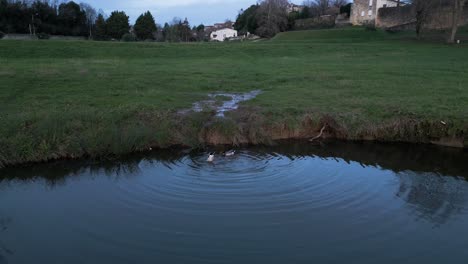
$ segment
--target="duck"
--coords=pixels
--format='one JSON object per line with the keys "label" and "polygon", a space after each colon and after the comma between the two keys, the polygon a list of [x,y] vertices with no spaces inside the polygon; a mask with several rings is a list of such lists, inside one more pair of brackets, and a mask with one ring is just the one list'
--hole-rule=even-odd
{"label": "duck", "polygon": [[236,150],[229,150],[231,151],[224,152],[224,156],[229,157],[230,156],[234,156],[236,152],[234,151]]}
{"label": "duck", "polygon": [[215,157],[215,153],[209,153],[209,155],[207,161],[208,162],[213,162]]}

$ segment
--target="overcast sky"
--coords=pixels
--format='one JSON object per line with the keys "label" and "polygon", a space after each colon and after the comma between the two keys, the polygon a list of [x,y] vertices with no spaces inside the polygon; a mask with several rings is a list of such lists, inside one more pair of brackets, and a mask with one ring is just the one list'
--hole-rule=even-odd
{"label": "overcast sky", "polygon": [[[246,8],[258,1],[256,0],[117,0],[82,0],[79,2],[85,2],[90,4],[98,10],[101,9],[108,15],[114,10],[125,11],[130,16],[130,20],[132,24],[141,13],[149,10],[155,18],[158,24],[164,24],[164,22],[170,22],[175,16],[183,19],[187,17],[191,25],[203,24],[208,25],[219,22],[223,22],[227,19],[235,20],[238,13],[242,8]],[[301,1],[291,1],[297,3],[301,3]]]}

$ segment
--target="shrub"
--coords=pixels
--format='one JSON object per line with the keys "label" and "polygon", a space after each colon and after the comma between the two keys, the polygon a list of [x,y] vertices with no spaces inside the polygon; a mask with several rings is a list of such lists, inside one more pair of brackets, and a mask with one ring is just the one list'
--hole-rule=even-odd
{"label": "shrub", "polygon": [[136,37],[132,34],[131,33],[127,33],[122,36],[122,41],[127,42],[132,42],[136,41]]}
{"label": "shrub", "polygon": [[49,35],[45,33],[38,33],[37,36],[37,38],[43,40],[50,39],[50,35]]}
{"label": "shrub", "polygon": [[5,35],[5,33],[1,31],[0,32],[0,39],[2,39]]}

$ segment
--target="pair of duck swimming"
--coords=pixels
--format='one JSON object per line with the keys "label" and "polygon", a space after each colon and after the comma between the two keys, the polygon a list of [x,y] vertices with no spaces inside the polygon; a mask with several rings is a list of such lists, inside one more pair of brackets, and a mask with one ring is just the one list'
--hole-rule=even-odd
{"label": "pair of duck swimming", "polygon": [[[222,152],[223,156],[227,157],[234,156],[236,152],[233,150],[229,150],[231,151]],[[207,162],[213,162],[215,157],[215,153],[214,152],[210,152],[208,157]]]}

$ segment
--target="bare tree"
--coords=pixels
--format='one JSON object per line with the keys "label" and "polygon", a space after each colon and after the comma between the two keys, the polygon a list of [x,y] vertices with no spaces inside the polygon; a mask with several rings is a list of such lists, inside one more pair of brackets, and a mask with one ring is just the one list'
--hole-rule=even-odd
{"label": "bare tree", "polygon": [[330,3],[331,6],[338,8],[340,8],[340,7],[345,5],[348,4],[349,1],[347,0],[331,0]]}
{"label": "bare tree", "polygon": [[330,6],[330,0],[314,0],[315,4],[314,4],[316,9],[317,9],[319,15],[325,15]]}
{"label": "bare tree", "polygon": [[274,35],[287,29],[288,22],[287,7],[289,3],[288,0],[263,0],[260,4],[257,14],[258,24],[257,34],[263,37],[273,37]]}
{"label": "bare tree", "polygon": [[452,20],[451,31],[448,39],[448,43],[453,43],[455,42],[455,38],[457,33],[460,21],[462,19],[464,7],[467,3],[467,0],[452,0],[453,7],[452,8]]}
{"label": "bare tree", "polygon": [[341,7],[349,3],[349,1],[347,0],[306,0],[303,5],[308,7],[311,9],[314,16],[320,16],[328,14],[331,12],[335,11]]}
{"label": "bare tree", "polygon": [[435,11],[435,10],[440,3],[440,0],[412,0],[416,22],[416,34],[419,39],[420,37],[425,25],[428,21],[430,14]]}
{"label": "bare tree", "polygon": [[88,27],[89,33],[89,38],[91,38],[93,37],[92,32],[93,27],[95,22],[97,18],[98,13],[90,4],[84,3],[80,3],[80,6],[81,10],[85,12],[86,16],[86,22]]}
{"label": "bare tree", "polygon": [[416,32],[419,38],[425,25],[428,21],[433,13],[437,13],[437,8],[440,8],[444,10],[445,13],[445,7],[451,6],[452,10],[451,11],[451,25],[447,40],[448,43],[454,43],[460,22],[462,20],[464,8],[467,3],[467,0],[412,0],[408,2],[410,2],[413,6],[416,18]]}

